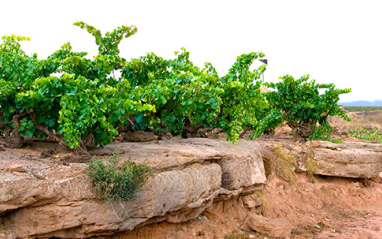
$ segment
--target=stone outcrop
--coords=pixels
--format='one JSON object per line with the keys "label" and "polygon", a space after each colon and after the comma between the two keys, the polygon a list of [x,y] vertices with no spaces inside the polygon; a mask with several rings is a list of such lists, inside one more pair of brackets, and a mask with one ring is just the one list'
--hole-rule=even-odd
{"label": "stone outcrop", "polygon": [[357,178],[373,178],[378,176],[382,166],[382,144],[363,143],[357,142],[358,143],[347,142],[340,144],[336,144],[324,141],[308,141],[305,145],[310,148],[313,149],[317,163],[317,169],[315,173],[321,175],[342,177]]}
{"label": "stone outcrop", "polygon": [[308,141],[303,144],[296,142],[292,143],[288,142],[264,141],[260,142],[263,147],[261,151],[264,159],[270,160],[275,163],[277,155],[273,152],[276,145],[281,145],[285,154],[293,157],[295,162],[293,164],[295,172],[309,172],[320,175],[339,177],[353,178],[370,179],[378,177],[378,176],[382,169],[382,145],[373,143],[361,142],[346,142],[337,144],[326,141]]}
{"label": "stone outcrop", "polygon": [[86,163],[69,163],[62,158],[61,151],[54,152],[55,156],[47,159],[36,153],[24,156],[27,150],[13,151],[7,154],[8,148],[0,153],[0,226],[5,225],[8,231],[5,238],[28,237],[84,238],[99,235],[109,235],[117,232],[128,231],[158,222],[181,223],[199,217],[205,213],[213,211],[212,205],[223,205],[228,201],[241,202],[250,214],[246,223],[251,229],[277,237],[290,235],[291,226],[288,222],[254,215],[261,212],[263,204],[254,191],[262,188],[267,179],[263,159],[270,168],[278,156],[273,150],[276,144],[281,144],[286,155],[290,155],[296,160],[292,170],[303,172],[315,167],[315,173],[328,176],[376,179],[381,170],[382,154],[382,145],[358,142],[346,142],[341,144],[319,141],[309,141],[303,145],[280,137],[273,141],[250,141],[240,140],[236,146],[224,140],[212,139],[176,139],[135,143],[113,143],[102,149],[98,148],[89,152],[96,157],[105,159],[118,149],[122,160],[131,160],[137,163],[144,163],[153,168],[154,173],[136,195],[135,199],[127,202],[115,201],[107,204],[93,192],[93,185],[86,173]]}
{"label": "stone outcrop", "polygon": [[153,132],[135,131],[131,132],[126,132],[123,136],[123,140],[129,142],[147,142],[155,140],[155,136]]}
{"label": "stone outcrop", "polygon": [[199,139],[191,139],[185,140],[173,139],[162,141],[143,143],[129,143],[111,144],[104,149],[92,152],[107,154],[119,147],[121,153],[122,160],[129,159],[139,163],[146,163],[154,169],[154,174],[137,193],[134,200],[128,202],[112,201],[109,205],[99,198],[92,192],[92,183],[86,173],[86,164],[74,163],[67,165],[48,166],[41,163],[35,165],[33,170],[25,166],[26,172],[19,175],[15,175],[5,169],[1,174],[0,181],[0,218],[3,224],[12,230],[14,236],[21,237],[35,236],[42,237],[77,238],[89,237],[95,235],[106,235],[121,231],[130,230],[142,225],[164,221],[175,223],[183,222],[197,217],[204,211],[211,206],[214,201],[224,200],[245,193],[252,192],[263,185],[266,179],[259,146],[256,142],[240,141],[235,147],[229,142],[221,140]]}
{"label": "stone outcrop", "polygon": [[291,133],[293,132],[292,127],[291,129],[288,125],[284,124],[286,125],[283,125],[279,127],[276,128],[275,131],[274,135],[277,136],[288,136],[290,132]]}

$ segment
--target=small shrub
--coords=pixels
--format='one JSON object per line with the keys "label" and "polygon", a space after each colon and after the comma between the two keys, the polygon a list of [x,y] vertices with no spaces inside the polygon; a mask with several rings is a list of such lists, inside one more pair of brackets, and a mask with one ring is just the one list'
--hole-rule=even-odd
{"label": "small shrub", "polygon": [[370,141],[375,142],[382,143],[382,135],[380,135],[378,130],[373,127],[372,130],[374,131],[371,133],[366,129],[364,128],[356,130],[353,130],[349,131],[349,136],[361,139],[362,140]]}
{"label": "small shrub", "polygon": [[274,90],[266,93],[267,100],[273,102],[274,108],[283,112],[287,124],[293,129],[293,135],[296,140],[299,139],[305,140],[309,137],[316,127],[317,123],[322,124],[326,121],[328,116],[333,116],[338,115],[350,122],[350,119],[337,104],[339,100],[339,95],[351,92],[351,89],[337,89],[334,84],[318,84],[313,80],[309,80],[309,75],[305,75],[299,79],[295,79],[291,76],[287,75],[279,78],[283,81],[276,83],[265,83],[264,85]]}
{"label": "small shrub", "polygon": [[332,134],[331,133],[333,129],[332,128],[329,123],[326,122],[321,125],[315,128],[312,133],[307,139],[308,141],[311,140],[316,140],[327,141],[335,143],[341,143],[344,142],[340,139],[338,139],[332,138]]}
{"label": "small shrub", "polygon": [[113,200],[128,201],[134,199],[136,192],[147,180],[150,175],[152,175],[152,169],[148,166],[144,164],[137,164],[131,161],[124,161],[119,170],[118,167],[121,160],[118,148],[117,151],[110,157],[107,165],[104,164],[102,160],[97,160],[93,159],[89,164],[88,162],[87,172],[94,184],[94,191],[108,203]]}

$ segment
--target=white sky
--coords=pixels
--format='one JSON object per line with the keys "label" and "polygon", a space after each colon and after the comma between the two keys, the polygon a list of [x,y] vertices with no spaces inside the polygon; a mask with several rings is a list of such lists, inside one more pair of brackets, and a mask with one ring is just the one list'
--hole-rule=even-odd
{"label": "white sky", "polygon": [[340,88],[352,88],[352,93],[342,96],[340,101],[369,100],[382,99],[382,76],[380,72],[382,68],[382,1],[374,0],[355,1],[349,0],[294,1],[288,0],[274,1],[270,0],[234,1],[197,0],[187,1],[176,0],[130,1],[101,1],[76,0],[54,1],[31,0],[26,1],[1,1],[0,36],[13,34],[30,36],[33,41],[21,44],[27,53],[36,52],[42,59],[57,50],[67,41],[71,42],[74,51],[88,51],[90,56],[97,54],[97,47],[92,36],[83,30],[71,24],[76,21],[83,21],[99,29],[104,33],[122,25],[136,25],[139,33],[122,41],[120,47],[121,55],[127,59],[139,57],[148,52],[153,52],[165,58],[173,58],[173,52],[185,47],[190,52],[191,60],[201,68],[206,61],[212,63],[221,76],[225,74],[238,55],[255,51],[261,51],[265,53],[269,63],[265,76],[265,81],[277,81],[279,76],[288,74],[298,78],[307,73],[319,83],[334,83]]}

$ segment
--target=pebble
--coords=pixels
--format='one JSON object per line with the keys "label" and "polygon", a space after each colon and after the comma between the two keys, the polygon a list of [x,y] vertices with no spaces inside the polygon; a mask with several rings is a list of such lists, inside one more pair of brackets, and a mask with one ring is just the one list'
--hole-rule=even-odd
{"label": "pebble", "polygon": [[23,167],[24,166],[17,164],[15,164],[10,166],[7,168],[7,172],[8,171],[13,173],[14,172],[24,173],[28,171]]}

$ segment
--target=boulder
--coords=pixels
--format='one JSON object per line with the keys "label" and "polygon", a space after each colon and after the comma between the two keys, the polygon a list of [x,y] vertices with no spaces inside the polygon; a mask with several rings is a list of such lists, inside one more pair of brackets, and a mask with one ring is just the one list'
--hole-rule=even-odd
{"label": "boulder", "polygon": [[[2,222],[13,230],[20,237],[26,237],[30,235],[49,237],[73,238],[77,237],[89,237],[102,231],[107,232],[130,230],[154,217],[164,217],[160,220],[167,220],[171,222],[179,222],[192,219],[185,216],[174,219],[165,214],[177,211],[188,211],[199,208],[205,209],[217,194],[221,183],[221,168],[216,164],[204,165],[194,165],[182,170],[167,171],[157,174],[146,183],[137,194],[135,200],[127,202],[114,201],[108,204],[96,197],[91,191],[91,182],[85,175],[73,180],[65,181],[60,184],[52,185],[56,192],[61,192],[61,196],[58,201],[36,207],[28,207],[17,210]],[[87,196],[81,192],[89,192]]]}
{"label": "boulder", "polygon": [[254,214],[247,217],[246,223],[249,228],[255,231],[275,237],[288,237],[291,235],[292,225],[288,221],[279,219],[271,219],[258,215]]}
{"label": "boulder", "polygon": [[251,155],[249,154],[243,157],[239,157],[242,155],[233,154],[224,156],[219,162],[223,172],[222,179],[222,187],[230,190],[234,190],[238,189],[242,187],[248,187],[260,183],[265,183],[264,170],[262,161],[255,160],[255,158],[261,158],[261,155]]}
{"label": "boulder", "polygon": [[11,172],[15,172],[24,173],[28,171],[23,167],[24,166],[18,164],[14,164],[7,168],[7,171]]}
{"label": "boulder", "polygon": [[289,134],[289,133],[293,132],[292,128],[291,128],[287,125],[285,124],[281,126],[276,128],[275,131],[274,135],[277,136],[288,136]]}
{"label": "boulder", "polygon": [[247,195],[242,197],[243,203],[246,207],[250,209],[255,207],[263,205],[262,204],[261,199],[255,194],[249,194],[251,195]]}
{"label": "boulder", "polygon": [[317,163],[317,169],[316,174],[339,177],[362,178],[373,178],[378,176],[381,170],[382,156],[381,150],[382,148],[380,144],[362,143],[352,143],[334,144],[329,142],[319,141],[311,141],[304,144],[313,149]]}

